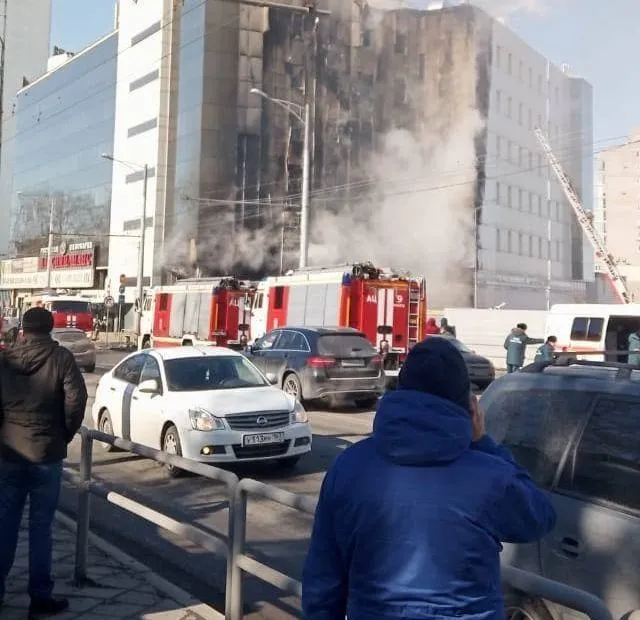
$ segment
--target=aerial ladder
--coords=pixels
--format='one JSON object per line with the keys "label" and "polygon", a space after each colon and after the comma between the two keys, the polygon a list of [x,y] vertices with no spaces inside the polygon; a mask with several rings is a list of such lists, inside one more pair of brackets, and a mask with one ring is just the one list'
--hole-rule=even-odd
{"label": "aerial ladder", "polygon": [[583,208],[582,204],[570,181],[553,152],[548,139],[539,127],[535,127],[534,133],[547,158],[549,163],[562,187],[567,198],[585,235],[589,240],[594,248],[596,257],[603,265],[614,291],[622,303],[627,304],[631,302],[631,298],[623,278],[619,271],[614,257],[608,252],[605,244],[593,224],[593,216]]}

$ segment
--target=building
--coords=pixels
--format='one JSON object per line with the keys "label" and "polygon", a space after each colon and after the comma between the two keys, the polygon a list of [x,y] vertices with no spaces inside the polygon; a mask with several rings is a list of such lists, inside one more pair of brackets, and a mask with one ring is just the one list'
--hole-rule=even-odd
{"label": "building", "polygon": [[101,156],[113,151],[118,37],[117,31],[100,40],[27,85],[17,93],[14,115],[16,134],[12,150],[12,180],[9,195],[4,197],[11,202],[10,224],[12,251],[16,258],[3,261],[0,287],[14,291],[17,297],[46,286],[48,233],[51,219],[54,238],[52,253],[52,287],[59,289],[80,289],[104,291],[107,277],[111,203],[112,163]]}
{"label": "building", "polygon": [[597,201],[595,213],[595,223],[603,237],[609,252],[618,263],[620,271],[627,281],[627,285],[635,300],[640,299],[640,129],[630,136],[625,144],[608,148],[600,152],[596,158],[596,179]]}
{"label": "building", "polygon": [[[0,4],[0,25],[5,50],[1,93],[0,146],[0,219],[8,222],[11,203],[7,198],[11,193],[10,187],[12,174],[13,148],[20,137],[17,133],[15,122],[16,94],[28,82],[42,75],[46,70],[49,53],[51,20],[51,0],[3,0]],[[0,254],[6,254],[9,250],[9,226],[2,226],[0,230]]]}

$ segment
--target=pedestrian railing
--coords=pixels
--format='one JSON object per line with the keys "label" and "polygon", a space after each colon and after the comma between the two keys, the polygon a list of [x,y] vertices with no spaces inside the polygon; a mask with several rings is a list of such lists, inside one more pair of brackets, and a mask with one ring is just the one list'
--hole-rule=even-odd
{"label": "pedestrian railing", "polygon": [[[79,488],[77,518],[74,579],[79,586],[89,581],[87,566],[92,494],[183,538],[213,553],[225,553],[227,561],[225,620],[242,620],[244,615],[243,602],[243,580],[245,572],[287,593],[300,597],[302,588],[299,581],[246,554],[247,506],[249,496],[257,496],[310,515],[314,514],[317,502],[310,496],[295,494],[252,479],[240,479],[231,472],[174,455],[83,427],[79,433],[82,441],[79,473],[65,468],[64,477]],[[168,516],[122,494],[113,487],[92,479],[93,441],[109,444],[115,447],[225,484],[229,505],[229,513],[226,542],[198,527]],[[544,599],[585,614],[592,620],[613,620],[610,612],[599,598],[568,586],[503,564],[502,577],[505,585],[528,596]]]}

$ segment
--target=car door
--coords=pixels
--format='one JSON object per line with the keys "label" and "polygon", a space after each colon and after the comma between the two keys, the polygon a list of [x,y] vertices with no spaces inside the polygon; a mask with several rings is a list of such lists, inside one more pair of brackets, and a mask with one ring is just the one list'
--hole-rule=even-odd
{"label": "car door", "polygon": [[161,427],[164,421],[163,413],[164,399],[164,389],[160,364],[157,358],[151,354],[147,354],[141,372],[138,385],[149,380],[156,380],[161,388],[160,393],[155,394],[140,392],[137,386],[134,390],[131,397],[130,419],[131,435],[131,441],[158,449],[160,445]]}
{"label": "car door", "polygon": [[542,553],[544,576],[589,592],[603,599],[615,619],[640,608],[640,415],[640,397],[631,398],[615,395],[600,397],[579,440],[567,459],[558,483],[554,498],[558,519],[554,532],[542,542]]}
{"label": "car door", "polygon": [[109,385],[107,398],[110,403],[109,409],[112,414],[112,419],[114,434],[131,440],[131,405],[133,393],[139,383],[140,375],[146,359],[147,354],[137,354],[123,361],[113,372],[112,379]]}
{"label": "car door", "polygon": [[255,342],[251,350],[249,358],[266,376],[273,365],[273,359],[269,354],[271,350],[274,346],[280,334],[281,330],[274,330]]}
{"label": "car door", "polygon": [[271,353],[273,357],[273,365],[270,370],[278,380],[278,384],[281,384],[283,376],[286,370],[291,370],[298,371],[304,364],[306,359],[310,354],[310,346],[306,337],[299,331],[286,329],[282,331],[280,336],[276,342]]}

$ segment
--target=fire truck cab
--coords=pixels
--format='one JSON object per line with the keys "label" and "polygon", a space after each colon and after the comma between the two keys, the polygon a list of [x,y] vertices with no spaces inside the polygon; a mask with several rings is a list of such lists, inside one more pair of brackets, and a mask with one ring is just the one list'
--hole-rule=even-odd
{"label": "fire truck cab", "polygon": [[89,333],[93,330],[94,317],[91,308],[90,300],[79,296],[47,294],[24,298],[22,309],[22,314],[32,307],[40,306],[45,308],[53,314],[55,328],[77,328]]}
{"label": "fire truck cab", "polygon": [[214,345],[240,349],[248,343],[249,333],[250,306],[248,298],[252,287],[247,283],[230,277],[186,279],[175,284],[156,288],[153,293],[153,301],[150,305],[152,317],[151,345],[155,347],[205,345]]}
{"label": "fire truck cab", "polygon": [[350,327],[360,330],[381,353],[387,370],[397,369],[412,346],[423,339],[425,333],[426,313],[425,279],[402,276],[388,269],[380,269],[369,263],[336,267],[316,268],[291,272],[283,276],[265,278],[258,285],[253,297],[251,335],[254,340],[275,328],[285,326],[329,326]]}

